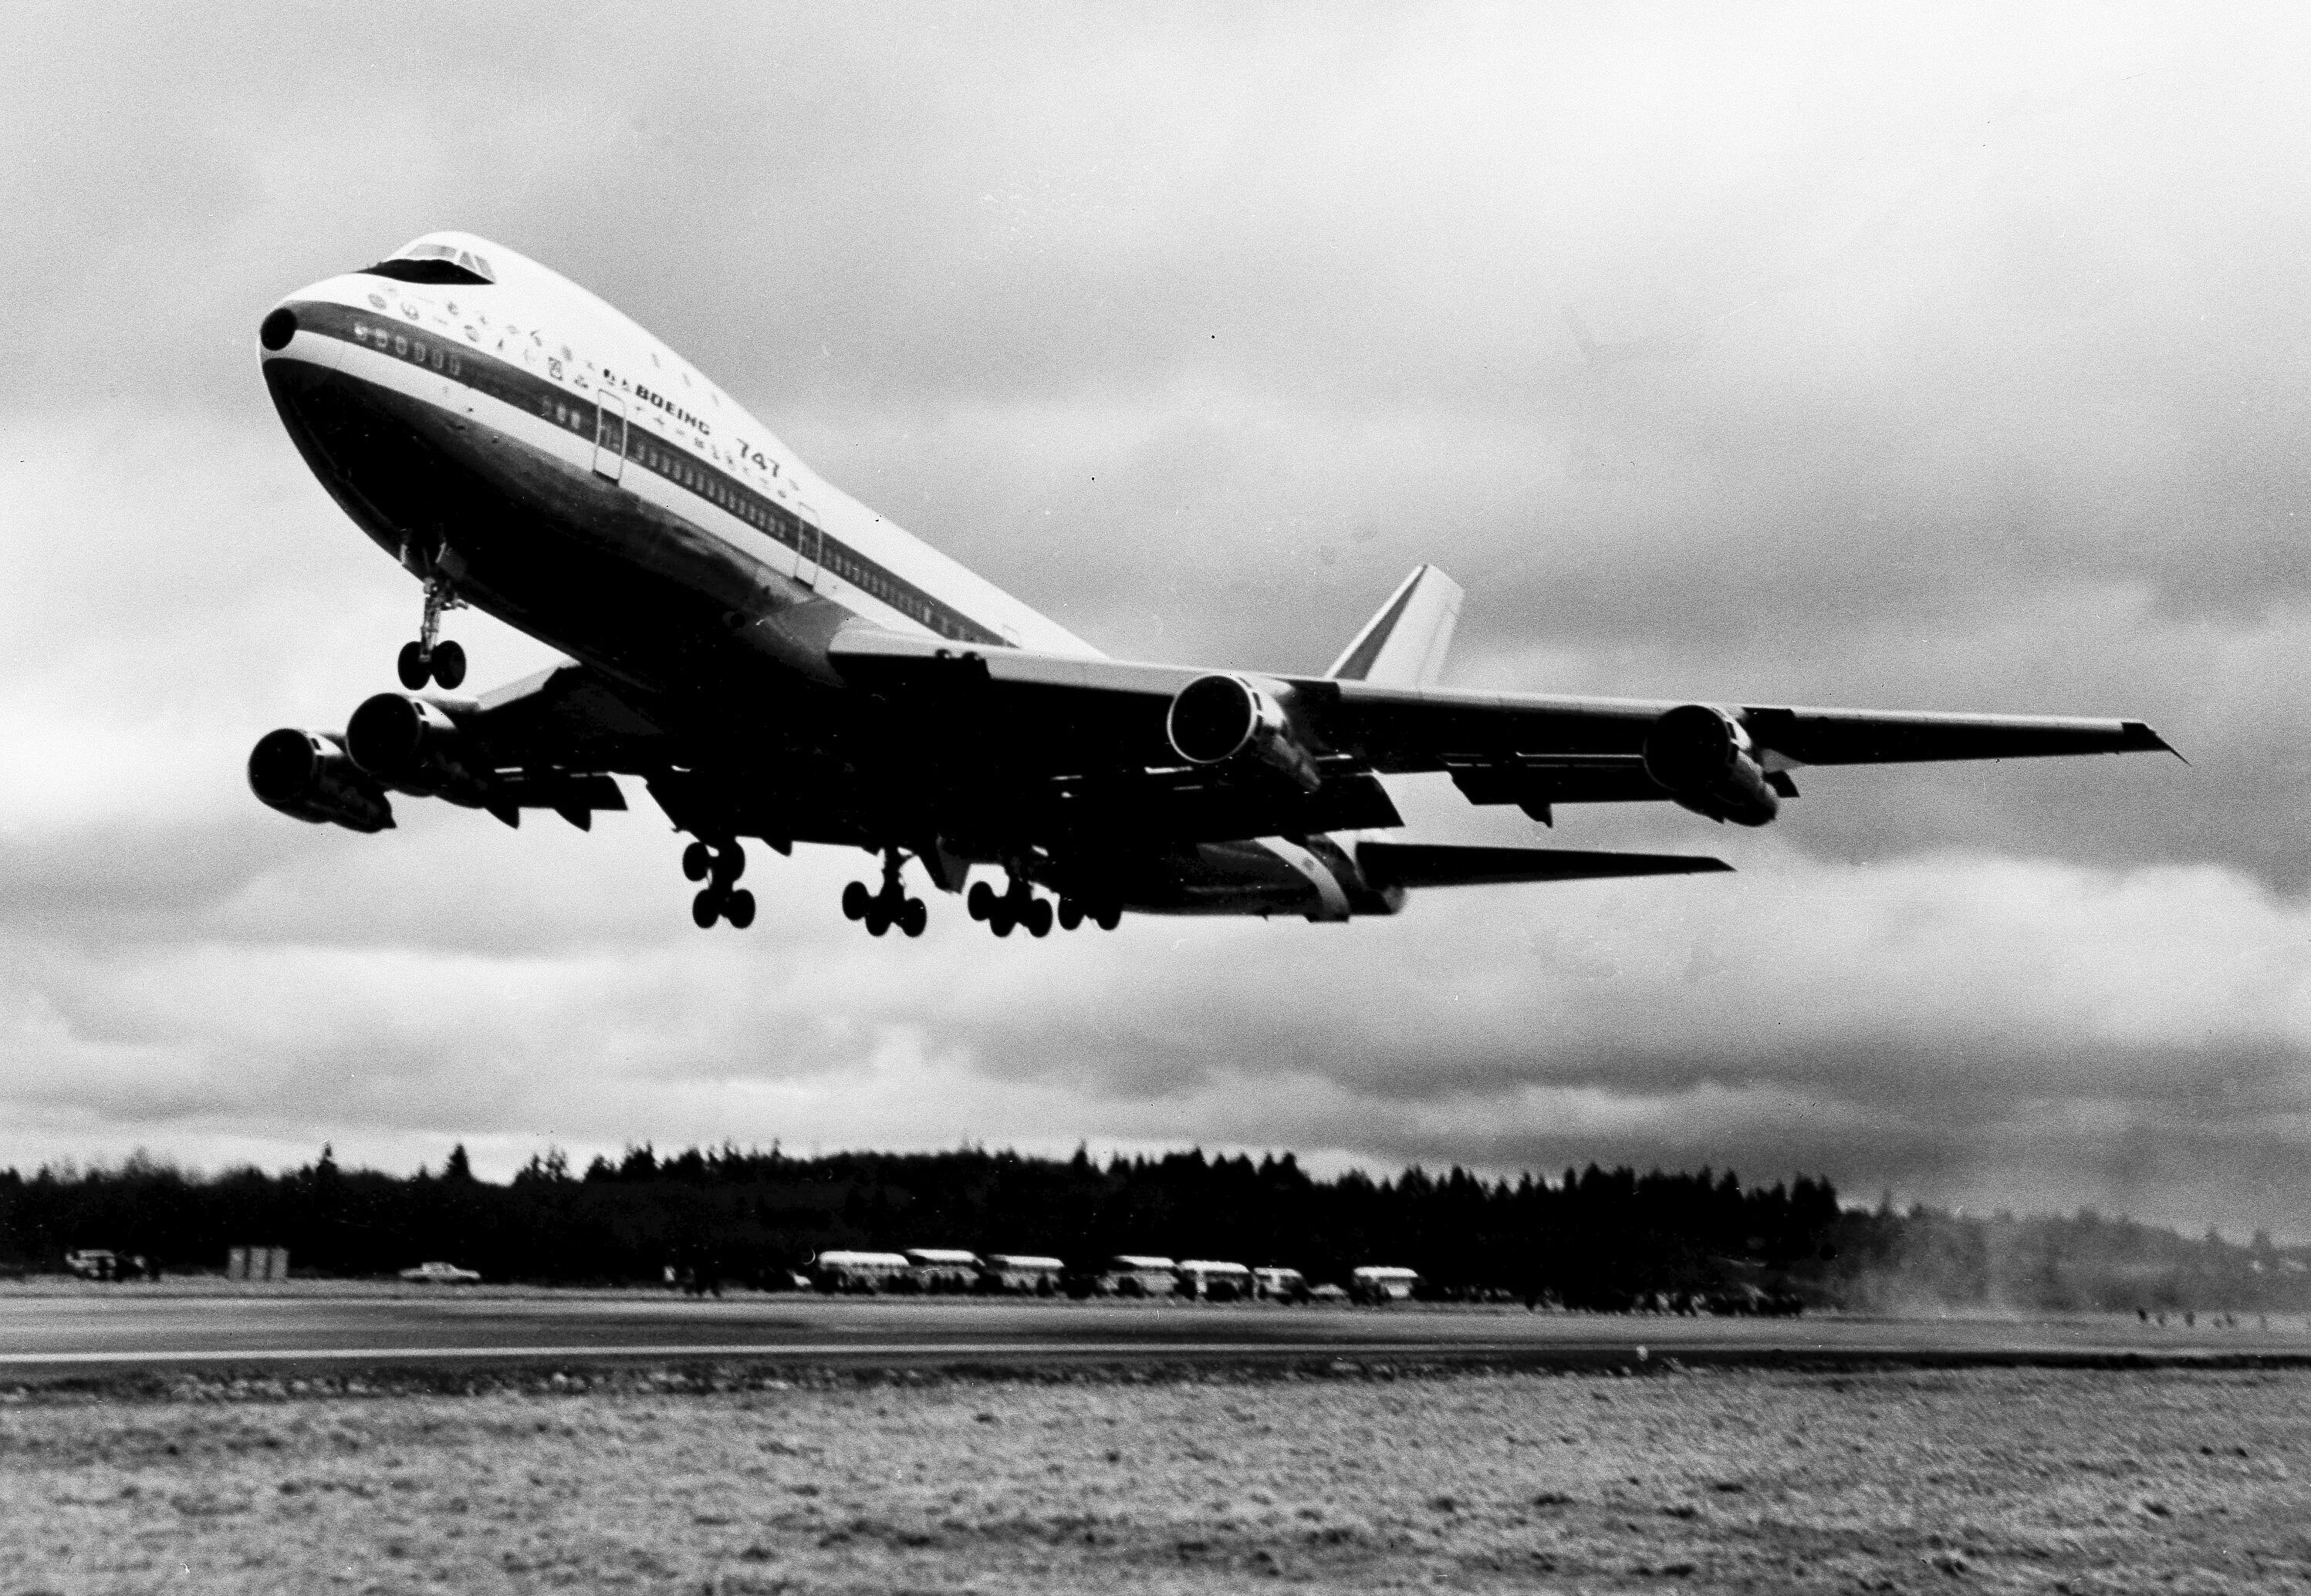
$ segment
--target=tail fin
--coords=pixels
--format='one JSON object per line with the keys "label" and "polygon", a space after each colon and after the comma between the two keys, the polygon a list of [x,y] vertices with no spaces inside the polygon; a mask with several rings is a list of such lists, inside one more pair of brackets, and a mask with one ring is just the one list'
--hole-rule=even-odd
{"label": "tail fin", "polygon": [[1329,679],[1363,681],[1383,686],[1420,687],[1433,685],[1441,674],[1463,597],[1462,588],[1439,568],[1426,563],[1416,568],[1326,672]]}

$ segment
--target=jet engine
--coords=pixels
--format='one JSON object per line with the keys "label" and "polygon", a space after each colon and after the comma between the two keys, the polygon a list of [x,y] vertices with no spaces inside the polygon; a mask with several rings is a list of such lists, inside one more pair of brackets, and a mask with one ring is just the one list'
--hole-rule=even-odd
{"label": "jet engine", "polygon": [[379,785],[353,763],[336,736],[284,727],[267,733],[255,746],[248,761],[248,781],[260,801],[282,812],[312,823],[332,823],[365,834],[395,827],[390,801]]}
{"label": "jet engine", "polygon": [[1715,707],[1694,704],[1666,710],[1654,724],[1643,747],[1645,771],[1683,807],[1717,820],[1757,827],[1772,821],[1779,812],[1780,798],[1754,754],[1754,745],[1741,723]]}
{"label": "jet engine", "polygon": [[1288,775],[1305,790],[1314,792],[1322,782],[1313,758],[1296,736],[1280,694],[1289,690],[1266,687],[1237,675],[1214,674],[1196,679],[1174,696],[1167,717],[1167,734],[1173,748],[1184,760],[1199,765],[1216,764],[1247,752]]}
{"label": "jet engine", "polygon": [[385,692],[363,701],[349,720],[344,743],[354,764],[378,780],[405,791],[439,796],[469,807],[487,807],[494,784],[494,770],[479,759],[467,737],[441,708],[423,699]]}

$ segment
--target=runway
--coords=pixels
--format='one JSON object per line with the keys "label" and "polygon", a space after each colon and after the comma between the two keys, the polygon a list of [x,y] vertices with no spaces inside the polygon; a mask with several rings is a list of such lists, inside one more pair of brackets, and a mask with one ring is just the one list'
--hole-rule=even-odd
{"label": "runway", "polygon": [[1290,1362],[1306,1360],[1474,1362],[1580,1369],[1673,1360],[1684,1366],[1847,1366],[1993,1365],[2311,1365],[2311,1327],[2301,1315],[2159,1327],[2122,1317],[1883,1319],[1836,1315],[1776,1321],[1609,1316],[1406,1305],[1378,1310],[1243,1305],[1027,1303],[964,1299],[842,1299],[778,1296],[696,1301],[655,1293],[408,1294],[351,1291],[150,1293],[128,1287],[87,1291],[0,1293],[0,1383],[42,1383],[73,1375],[245,1367],[263,1370],[718,1360],[850,1366]]}

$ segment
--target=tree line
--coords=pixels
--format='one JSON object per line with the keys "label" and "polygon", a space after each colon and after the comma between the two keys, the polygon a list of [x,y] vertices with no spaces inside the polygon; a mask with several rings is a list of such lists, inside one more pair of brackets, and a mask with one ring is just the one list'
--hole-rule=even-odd
{"label": "tree line", "polygon": [[1055,1255],[1083,1270],[1125,1253],[1288,1265],[1321,1282],[1371,1262],[1417,1268],[1434,1290],[1598,1309],[1996,1305],[2020,1307],[2252,1306],[2311,1299],[2300,1254],[2102,1219],[1980,1220],[1925,1209],[1850,1210],[1820,1177],[1747,1185],[1731,1171],[1667,1172],[1590,1167],[1551,1178],[1488,1179],[1463,1169],[1313,1177],[1290,1155],[1042,1158],[973,1148],[931,1153],[844,1152],[805,1158],[728,1146],[662,1156],[646,1145],[574,1172],[559,1152],[537,1157],[503,1184],[476,1178],[461,1147],[440,1171],[402,1175],[341,1167],[330,1153],[279,1175],[243,1167],[205,1177],[142,1156],[116,1167],[0,1170],[0,1264],[50,1270],[73,1248],[141,1253],[171,1272],[219,1270],[232,1246],[287,1246],[298,1275],[371,1277],[440,1258],[500,1279],[573,1284],[659,1282],[668,1270],[742,1284],[778,1285],[820,1250],[938,1246]]}

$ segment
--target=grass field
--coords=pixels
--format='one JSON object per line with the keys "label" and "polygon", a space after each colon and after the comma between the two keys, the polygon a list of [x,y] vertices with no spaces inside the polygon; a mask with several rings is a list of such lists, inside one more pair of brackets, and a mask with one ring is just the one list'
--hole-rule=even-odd
{"label": "grass field", "polygon": [[379,1391],[361,1382],[190,1383],[137,1396],[32,1393],[0,1406],[0,1592],[632,1590],[684,1592],[1234,1590],[1269,1581],[1328,1590],[2311,1592],[2311,1375],[2299,1372],[1663,1373],[1635,1378],[1356,1370],[981,1378],[681,1372],[489,1378],[472,1394]]}

